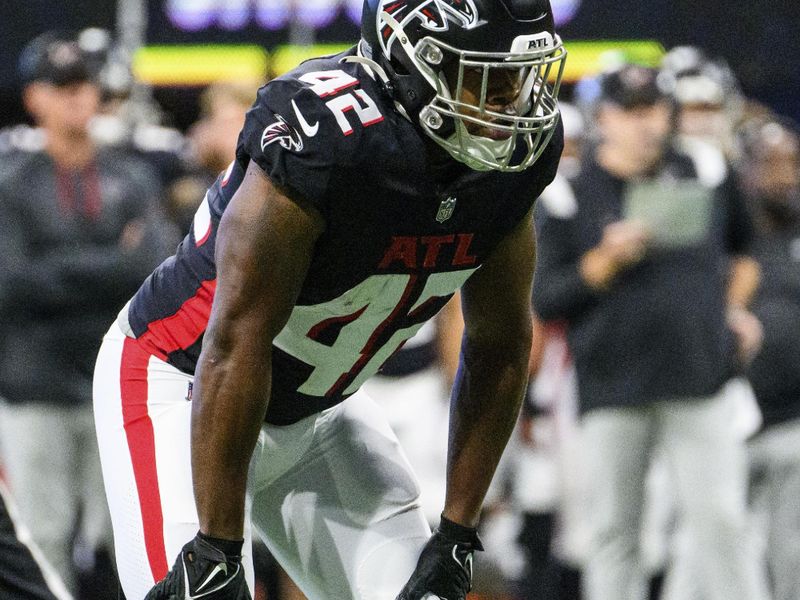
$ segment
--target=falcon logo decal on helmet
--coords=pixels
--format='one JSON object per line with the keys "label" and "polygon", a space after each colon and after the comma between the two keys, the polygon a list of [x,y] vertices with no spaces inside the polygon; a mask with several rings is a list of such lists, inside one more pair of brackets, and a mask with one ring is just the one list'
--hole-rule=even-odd
{"label": "falcon logo decal on helmet", "polygon": [[435,27],[423,23],[423,27],[438,31],[448,29],[448,19],[467,29],[473,28],[481,24],[478,18],[477,8],[472,0],[433,0],[439,9],[438,14],[441,17],[437,22]]}
{"label": "falcon logo decal on helmet", "polygon": [[282,147],[287,150],[295,152],[299,152],[303,150],[303,141],[299,133],[290,125],[285,120],[282,116],[276,114],[278,121],[267,126],[264,130],[261,139],[261,148],[264,152],[266,147],[276,142]]}
{"label": "falcon logo decal on helmet", "polygon": [[413,19],[418,19],[421,26],[429,31],[447,31],[452,23],[465,29],[472,29],[484,23],[478,19],[478,12],[473,0],[428,0],[408,10],[410,3],[406,0],[384,0],[379,7],[377,12],[379,20],[378,25],[381,31],[381,38],[384,44],[384,52],[391,44],[393,31],[390,25],[381,19],[383,10],[405,27]]}

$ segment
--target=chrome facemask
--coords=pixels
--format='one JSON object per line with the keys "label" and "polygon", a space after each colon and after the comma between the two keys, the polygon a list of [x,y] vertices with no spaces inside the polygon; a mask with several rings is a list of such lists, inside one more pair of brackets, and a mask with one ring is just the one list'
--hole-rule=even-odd
{"label": "chrome facemask", "polygon": [[[456,159],[477,170],[520,171],[530,167],[540,156],[551,139],[559,119],[557,97],[564,68],[566,52],[559,38],[545,32],[516,41],[510,52],[494,53],[463,51],[429,37],[420,40],[411,54],[417,67],[436,90],[435,98],[420,111],[420,124],[425,132]],[[518,93],[505,107],[490,107],[487,103],[490,79],[497,76],[495,70],[511,71],[509,79],[517,81]],[[466,70],[476,70],[480,75],[480,90],[471,90],[476,97],[475,104],[464,101],[464,83]],[[440,65],[450,61],[456,61],[457,69],[453,82],[448,82]],[[495,132],[494,137],[469,132],[477,127]],[[514,46],[525,46],[524,51]]]}

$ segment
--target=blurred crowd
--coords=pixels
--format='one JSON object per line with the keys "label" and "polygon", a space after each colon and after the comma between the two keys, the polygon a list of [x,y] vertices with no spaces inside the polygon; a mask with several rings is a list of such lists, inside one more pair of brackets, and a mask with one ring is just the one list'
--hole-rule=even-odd
{"label": "blurred crowd", "polygon": [[[561,108],[566,140],[559,176],[537,202],[538,262],[532,303],[537,317],[527,402],[489,496],[481,526],[486,550],[476,562],[475,600],[797,600],[800,596],[800,127],[744,96],[728,66],[692,47],[670,49],[658,68],[629,63],[624,56],[608,55],[603,72],[567,88]],[[118,598],[111,559],[113,543],[100,475],[90,400],[94,359],[105,328],[155,265],[170,255],[185,234],[209,184],[232,161],[239,131],[261,81],[215,82],[201,93],[199,120],[185,133],[172,128],[154,102],[144,112],[130,76],[113,61],[113,43],[102,31],[67,37],[46,34],[30,43],[20,60],[24,104],[32,122],[0,130],[0,466],[16,505],[15,514],[56,598]],[[365,388],[384,407],[420,480],[425,512],[435,524],[443,506],[449,390],[457,368],[462,325],[457,297],[396,354]],[[262,547],[256,554],[259,598],[303,598]]]}

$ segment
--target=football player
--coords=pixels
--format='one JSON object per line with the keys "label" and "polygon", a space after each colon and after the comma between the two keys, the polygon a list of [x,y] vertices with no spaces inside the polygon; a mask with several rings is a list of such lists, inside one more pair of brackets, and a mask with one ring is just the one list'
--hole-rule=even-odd
{"label": "football player", "polygon": [[[163,263],[143,285],[106,336],[97,363],[95,385],[96,420],[123,590],[129,599],[246,599],[253,587],[249,539],[254,528],[309,599],[464,599],[471,583],[473,552],[482,548],[476,530],[482,500],[518,414],[526,379],[530,339],[530,292],[534,261],[532,203],[555,174],[562,143],[556,98],[565,56],[547,0],[366,0],[360,44],[342,54],[308,61],[262,88],[239,136],[236,159],[210,188],[175,256]],[[461,366],[452,399],[446,499],[440,524],[432,536],[419,505],[416,480],[386,420],[358,387],[461,288],[465,326]]]}

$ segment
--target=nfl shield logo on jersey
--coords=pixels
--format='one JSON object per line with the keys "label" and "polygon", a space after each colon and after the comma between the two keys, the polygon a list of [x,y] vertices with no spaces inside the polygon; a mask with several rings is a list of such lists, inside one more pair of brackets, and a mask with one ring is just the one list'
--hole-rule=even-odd
{"label": "nfl shield logo on jersey", "polygon": [[457,198],[453,196],[451,196],[441,202],[436,216],[436,222],[442,223],[447,220],[451,217],[454,211]]}

